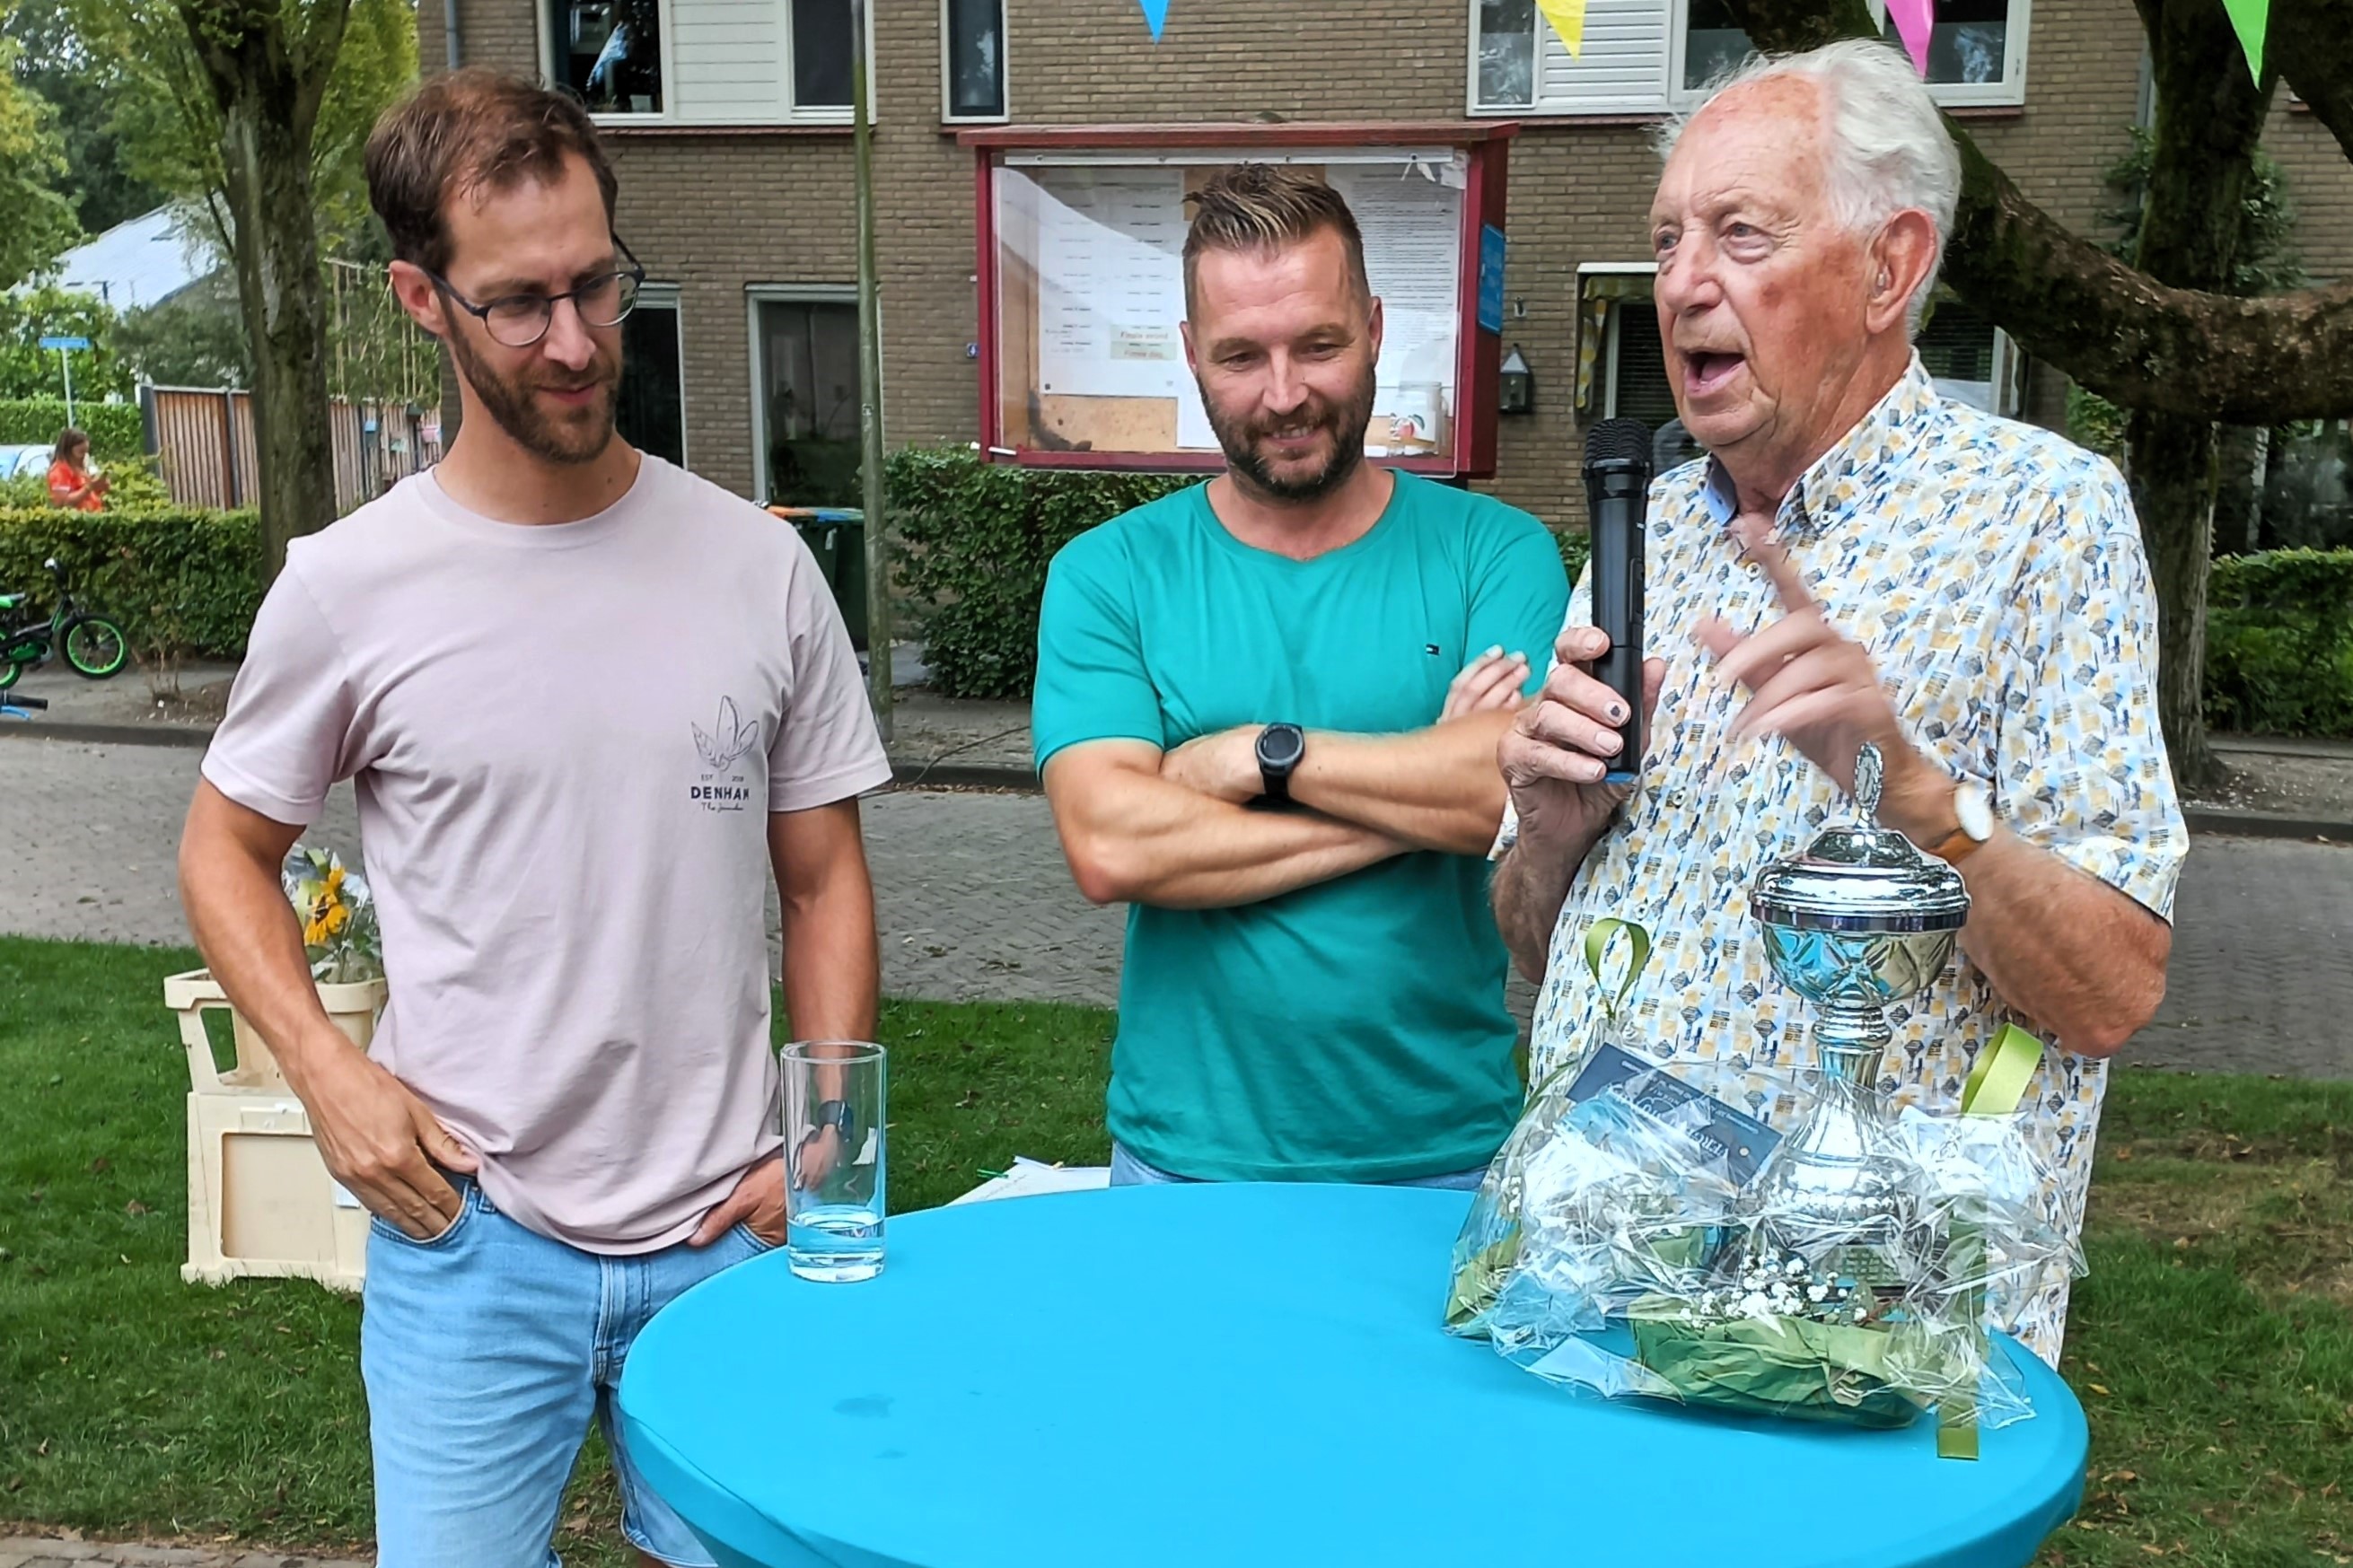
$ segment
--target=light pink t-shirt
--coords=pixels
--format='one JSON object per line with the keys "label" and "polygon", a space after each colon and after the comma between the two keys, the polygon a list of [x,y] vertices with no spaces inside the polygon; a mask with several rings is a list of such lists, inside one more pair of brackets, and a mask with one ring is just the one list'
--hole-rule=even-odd
{"label": "light pink t-shirt", "polygon": [[379,908],[391,997],[370,1052],[480,1155],[489,1198],[533,1230],[600,1254],[647,1252],[681,1240],[752,1163],[779,1146],[764,909],[768,814],[816,807],[877,787],[891,777],[851,645],[815,563],[788,524],[650,455],[628,494],[595,518],[554,527],[505,524],[460,509],[427,471],[290,550],[287,566],[266,598],[203,773],[228,798],[282,824],[314,822],[332,783],[355,780],[365,871]]}

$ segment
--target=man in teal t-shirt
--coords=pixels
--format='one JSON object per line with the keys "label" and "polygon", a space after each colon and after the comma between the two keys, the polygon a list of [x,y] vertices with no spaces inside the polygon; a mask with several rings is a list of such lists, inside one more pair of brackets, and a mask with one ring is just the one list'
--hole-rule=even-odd
{"label": "man in teal t-shirt", "polygon": [[1075,879],[1091,900],[1132,904],[1108,1109],[1114,1178],[1472,1183],[1511,1127],[1522,1099],[1504,991],[1507,960],[1488,907],[1486,854],[1504,810],[1495,746],[1561,627],[1568,587],[1555,542],[1537,521],[1498,501],[1364,462],[1382,325],[1348,208],[1320,179],[1289,169],[1242,164],[1208,183],[1186,246],[1187,352],[1229,466],[1225,476],[1126,513],[1071,542],[1055,560],[1045,594],[1033,721],[1036,753]]}

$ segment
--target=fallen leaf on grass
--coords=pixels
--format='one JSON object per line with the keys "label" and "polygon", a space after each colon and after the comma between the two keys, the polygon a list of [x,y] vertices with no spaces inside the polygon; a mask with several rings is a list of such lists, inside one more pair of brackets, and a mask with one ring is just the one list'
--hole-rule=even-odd
{"label": "fallen leaf on grass", "polygon": [[91,1173],[103,1173],[111,1169],[111,1162],[108,1158],[101,1156],[94,1159],[90,1162],[89,1169]]}
{"label": "fallen leaf on grass", "polygon": [[143,1215],[151,1212],[146,1205],[134,1199],[128,1202],[125,1207],[126,1214],[134,1216]]}

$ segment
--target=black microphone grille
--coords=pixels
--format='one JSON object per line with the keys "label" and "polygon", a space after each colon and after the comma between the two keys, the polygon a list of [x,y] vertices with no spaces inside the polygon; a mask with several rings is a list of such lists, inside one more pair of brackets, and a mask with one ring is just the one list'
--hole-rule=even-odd
{"label": "black microphone grille", "polygon": [[1641,421],[1630,418],[1609,418],[1593,425],[1587,436],[1584,461],[1588,466],[1605,462],[1637,461],[1647,469],[1652,456],[1652,431]]}

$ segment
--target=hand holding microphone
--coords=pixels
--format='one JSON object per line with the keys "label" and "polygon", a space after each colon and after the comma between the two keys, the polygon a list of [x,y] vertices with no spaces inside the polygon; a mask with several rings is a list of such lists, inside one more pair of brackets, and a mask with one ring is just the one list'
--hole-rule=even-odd
{"label": "hand holding microphone", "polygon": [[1649,720],[1663,674],[1663,661],[1642,658],[1642,531],[1650,473],[1651,433],[1637,420],[1606,420],[1588,436],[1585,467],[1592,548],[1589,580],[1594,624],[1567,627],[1556,645],[1556,662],[1534,703],[1525,708],[1499,747],[1499,762],[1519,817],[1521,842],[1559,840],[1588,845],[1639,777]]}

